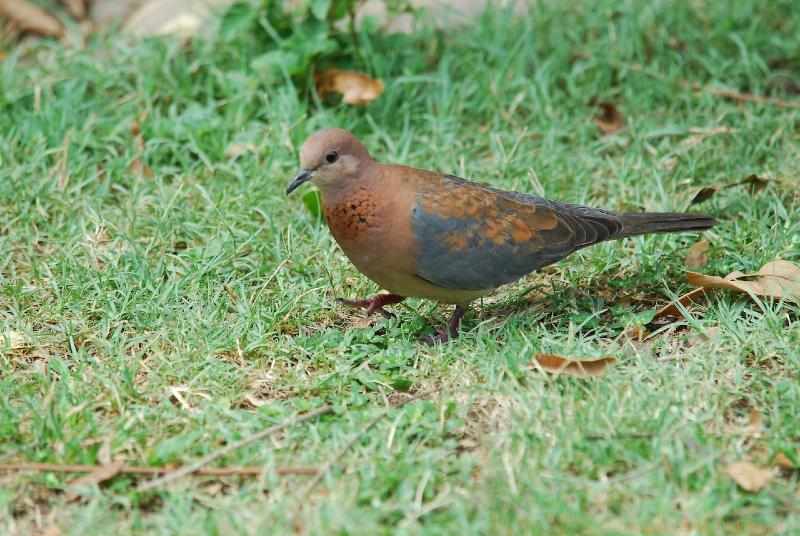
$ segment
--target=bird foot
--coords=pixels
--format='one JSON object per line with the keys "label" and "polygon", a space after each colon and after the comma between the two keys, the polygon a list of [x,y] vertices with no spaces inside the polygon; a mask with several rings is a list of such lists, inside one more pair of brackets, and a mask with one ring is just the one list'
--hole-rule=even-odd
{"label": "bird foot", "polygon": [[457,338],[459,333],[458,331],[460,322],[466,311],[466,307],[458,305],[455,309],[448,323],[447,329],[439,332],[432,336],[424,334],[419,334],[419,340],[429,346],[433,346],[437,344],[443,344],[449,340]]}
{"label": "bird foot", "polygon": [[337,298],[338,302],[350,307],[357,308],[365,308],[367,317],[377,311],[386,318],[394,318],[395,315],[383,309],[383,306],[402,302],[406,297],[394,294],[378,294],[366,299],[351,299]]}
{"label": "bird foot", "polygon": [[[448,341],[451,337],[447,331],[441,331],[432,336],[425,334],[418,335],[419,340],[425,344],[429,346],[434,346],[438,344],[443,344]],[[457,338],[455,336],[451,338]]]}

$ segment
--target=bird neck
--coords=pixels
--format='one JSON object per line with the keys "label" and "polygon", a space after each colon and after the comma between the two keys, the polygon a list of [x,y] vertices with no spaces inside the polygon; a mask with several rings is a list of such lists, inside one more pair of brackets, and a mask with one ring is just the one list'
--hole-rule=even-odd
{"label": "bird neck", "polygon": [[328,206],[334,206],[345,202],[354,197],[363,195],[364,192],[372,192],[376,190],[379,183],[381,182],[383,173],[380,165],[373,161],[360,168],[343,180],[337,181],[337,184],[318,184],[323,203]]}

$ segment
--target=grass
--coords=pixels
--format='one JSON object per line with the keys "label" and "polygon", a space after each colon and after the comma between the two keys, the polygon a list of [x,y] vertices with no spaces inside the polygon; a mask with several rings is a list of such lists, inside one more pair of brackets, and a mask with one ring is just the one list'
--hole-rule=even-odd
{"label": "grass", "polygon": [[[796,534],[800,529],[798,472],[779,475],[760,493],[743,492],[722,471],[727,463],[744,459],[767,467],[779,451],[800,463],[800,336],[798,306],[720,292],[689,308],[690,315],[651,346],[630,344],[623,325],[686,290],[683,257],[696,235],[651,236],[594,246],[500,291],[467,314],[459,340],[431,349],[417,343],[415,333],[439,327],[450,311],[419,299],[394,308],[399,318],[357,327],[358,316],[334,303],[335,296],[364,297],[378,289],[352,268],[325,229],[283,188],[297,167],[299,143],[314,130],[334,125],[354,130],[378,159],[445,171],[499,186],[612,209],[684,210],[699,186],[733,182],[753,173],[782,181],[754,194],[741,187],[724,190],[699,207],[723,222],[704,235],[711,243],[706,273],[751,272],[775,257],[800,262],[800,213],[798,185],[800,110],[733,101],[689,88],[679,80],[796,100],[800,82],[800,13],[793,2],[538,2],[527,19],[514,19],[504,12],[488,13],[469,27],[390,38],[361,35],[359,68],[386,80],[385,94],[364,108],[321,105],[289,81],[267,82],[248,69],[245,45],[199,40],[189,44],[96,37],[82,50],[45,43],[23,52],[6,46],[0,85],[0,309],[2,332],[23,332],[33,345],[3,352],[0,358],[0,460],[90,464],[109,456],[132,465],[186,464],[224,445],[327,402],[337,411],[230,454],[216,465],[264,465],[262,477],[188,477],[161,491],[138,493],[134,476],[119,476],[70,503],[62,492],[71,476],[49,473],[0,474],[0,531],[26,533],[56,525],[66,534],[286,532],[291,511],[304,504],[296,529],[311,533]],[[389,414],[364,435],[308,496],[297,496],[310,476],[277,476],[271,467],[322,464],[404,391],[429,394]],[[537,351],[587,358],[614,355],[621,360],[606,376],[587,380],[544,375],[527,364]],[[588,102],[593,98],[615,102],[628,121],[619,136],[599,137]],[[225,155],[232,143],[255,147],[236,159]],[[760,416],[760,431],[747,426],[754,411]]]}

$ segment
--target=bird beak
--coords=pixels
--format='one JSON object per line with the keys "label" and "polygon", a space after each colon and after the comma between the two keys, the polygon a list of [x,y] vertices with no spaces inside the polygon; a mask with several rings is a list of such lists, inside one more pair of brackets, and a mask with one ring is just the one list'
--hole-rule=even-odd
{"label": "bird beak", "polygon": [[288,195],[302,184],[307,181],[311,179],[313,175],[313,170],[304,169],[300,169],[294,177],[287,187],[285,191],[286,195]]}

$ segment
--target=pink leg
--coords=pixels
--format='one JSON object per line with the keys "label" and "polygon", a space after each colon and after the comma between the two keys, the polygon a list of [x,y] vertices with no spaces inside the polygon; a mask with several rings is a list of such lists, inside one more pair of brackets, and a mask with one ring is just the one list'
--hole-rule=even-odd
{"label": "pink leg", "polygon": [[348,299],[338,298],[337,301],[345,305],[356,308],[366,308],[367,317],[375,312],[380,312],[384,317],[389,318],[394,317],[393,314],[383,309],[383,306],[399,303],[403,301],[406,297],[390,293],[388,294],[378,294],[367,299]]}
{"label": "pink leg", "polygon": [[462,318],[467,310],[465,306],[457,305],[448,323],[447,329],[440,332],[433,336],[425,335],[420,335],[419,337],[421,341],[431,346],[440,343],[446,342],[450,339],[454,339],[458,337],[458,329]]}

